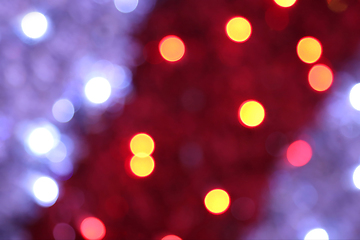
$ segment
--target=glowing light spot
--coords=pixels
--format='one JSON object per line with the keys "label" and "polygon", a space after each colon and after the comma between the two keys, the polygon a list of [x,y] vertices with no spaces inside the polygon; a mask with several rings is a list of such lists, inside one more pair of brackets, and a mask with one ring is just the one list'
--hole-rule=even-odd
{"label": "glowing light spot", "polygon": [[331,69],[325,65],[321,64],[316,64],[318,65],[313,66],[309,72],[308,79],[310,85],[314,90],[319,91],[324,91],[328,89],[332,84],[333,80],[333,75]]}
{"label": "glowing light spot", "polygon": [[327,233],[324,229],[318,228],[317,228],[308,232],[304,238],[304,240],[329,240],[329,237]]}
{"label": "glowing light spot", "polygon": [[53,235],[55,240],[75,240],[76,236],[76,234],[74,230],[69,224],[63,223],[57,223],[53,230]]}
{"label": "glowing light spot", "polygon": [[312,156],[312,149],[310,145],[306,142],[302,140],[299,140],[294,142],[288,147],[286,155],[287,155],[288,162],[294,166],[298,167],[306,165],[310,160]]}
{"label": "glowing light spot", "polygon": [[286,7],[284,8],[289,7],[290,7],[295,4],[296,0],[274,0],[276,4],[280,6],[281,7]]}
{"label": "glowing light spot", "polygon": [[240,120],[245,126],[250,127],[255,127],[261,124],[263,121],[265,117],[265,111],[263,107],[259,102],[251,100],[250,100],[243,102],[239,109],[239,116]]}
{"label": "glowing light spot", "polygon": [[154,146],[155,147],[153,139],[148,135],[144,133],[139,133],[132,138],[130,142],[130,148],[132,152],[135,156],[141,157],[145,157],[150,155],[154,150]]}
{"label": "glowing light spot", "polygon": [[176,36],[172,35],[164,37],[160,42],[159,45],[159,49],[160,53],[164,59],[168,61],[173,62],[180,60],[183,56],[185,52],[185,46],[182,40]]}
{"label": "glowing light spot", "polygon": [[356,188],[360,189],[360,166],[358,166],[355,170],[353,174],[353,180],[354,184],[356,187]]}
{"label": "glowing light spot", "polygon": [[119,10],[117,11],[119,11],[123,13],[129,13],[135,10],[138,5],[138,0],[114,0],[115,7]]}
{"label": "glowing light spot", "polygon": [[51,149],[57,145],[57,141],[55,134],[55,132],[51,129],[47,127],[40,127],[35,129],[28,135],[27,142],[28,146],[33,153],[37,155],[40,155],[48,153]]}
{"label": "glowing light spot", "polygon": [[66,158],[67,154],[67,149],[64,143],[60,142],[59,142],[57,146],[50,150],[46,155],[47,158],[52,162],[60,162],[64,160]]}
{"label": "glowing light spot", "polygon": [[305,37],[299,40],[297,47],[297,53],[299,57],[303,62],[308,63],[313,63],[317,61],[320,57],[322,53],[322,47],[319,41],[316,39],[312,37]]}
{"label": "glowing light spot", "polygon": [[359,111],[360,111],[360,83],[359,83],[352,87],[352,88],[349,95],[350,102],[353,108]]}
{"label": "glowing light spot", "polygon": [[234,41],[237,42],[242,42],[246,41],[250,37],[252,29],[250,24],[248,20],[242,17],[235,17],[230,20],[229,21],[226,26],[226,32],[229,38]]}
{"label": "glowing light spot", "polygon": [[40,205],[44,207],[48,207],[53,205],[56,201],[58,197],[59,189],[57,183],[52,179],[48,177],[41,177],[37,179],[33,185],[33,193],[35,197],[36,202]]}
{"label": "glowing light spot", "polygon": [[214,214],[220,214],[225,212],[228,208],[230,204],[230,198],[227,192],[221,189],[213,189],[215,190],[211,190],[206,196],[204,200],[204,203],[208,211],[209,211]]}
{"label": "glowing light spot", "polygon": [[183,240],[181,238],[175,235],[168,235],[164,237],[160,240]]}
{"label": "glowing light spot", "polygon": [[89,101],[96,104],[100,104],[106,102],[109,98],[111,94],[111,86],[108,80],[104,78],[100,77],[95,77],[88,81],[85,87],[85,94]]}
{"label": "glowing light spot", "polygon": [[72,103],[67,99],[61,99],[56,102],[55,103],[52,108],[52,112],[55,119],[59,122],[60,122],[64,123],[69,121],[73,118],[74,114],[74,107]]}
{"label": "glowing light spot", "polygon": [[102,222],[102,221],[97,218],[93,217],[89,217],[87,218],[86,218],[81,222],[80,229],[82,235],[85,239],[92,240],[96,240],[104,238],[105,234],[106,234],[106,230],[105,226]]}
{"label": "glowing light spot", "polygon": [[21,22],[21,27],[23,32],[26,36],[30,38],[35,39],[42,37],[46,32],[48,27],[48,22],[46,17],[42,14],[38,12],[31,12],[24,16]]}
{"label": "glowing light spot", "polygon": [[130,164],[131,171],[137,176],[140,177],[144,177],[148,176],[153,172],[155,165],[155,163],[152,157],[151,156],[141,157],[135,156],[131,159]]}

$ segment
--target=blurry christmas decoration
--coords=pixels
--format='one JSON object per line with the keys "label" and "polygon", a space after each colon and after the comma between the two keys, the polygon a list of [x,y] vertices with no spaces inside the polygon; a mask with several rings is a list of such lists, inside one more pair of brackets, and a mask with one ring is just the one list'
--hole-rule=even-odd
{"label": "blurry christmas decoration", "polygon": [[[167,239],[212,239],[275,238],[326,239],[358,236],[354,226],[346,216],[351,215],[357,189],[360,184],[357,164],[357,121],[359,110],[359,88],[357,82],[356,62],[343,66],[357,49],[360,38],[360,2],[354,1],[271,0],[267,1],[176,0],[159,0],[155,8],[155,0],[81,0],[29,1],[14,0],[0,5],[2,70],[4,79],[0,121],[1,198],[0,237],[6,239]],[[263,202],[262,197],[268,186],[268,176],[275,176],[270,178],[270,200]],[[342,176],[348,169],[351,185]],[[248,233],[248,228],[256,219],[258,223]],[[305,128],[315,118],[314,127]],[[339,157],[350,160],[338,161]]]}

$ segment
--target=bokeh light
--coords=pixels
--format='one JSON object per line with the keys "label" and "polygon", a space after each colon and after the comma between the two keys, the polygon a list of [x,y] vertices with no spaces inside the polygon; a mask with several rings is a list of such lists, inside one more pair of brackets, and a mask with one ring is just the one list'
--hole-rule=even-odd
{"label": "bokeh light", "polygon": [[360,189],[360,166],[359,166],[354,170],[353,177],[353,182],[356,187],[356,188]]}
{"label": "bokeh light", "polygon": [[139,133],[132,138],[130,142],[130,148],[132,152],[135,156],[141,157],[145,157],[150,155],[154,150],[155,145],[153,139],[147,134],[143,133]]}
{"label": "bokeh light", "polygon": [[106,229],[104,223],[103,225],[102,221],[97,218],[93,217],[87,217],[81,222],[80,229],[82,236],[86,239],[90,240],[94,240],[103,239],[106,233]]}
{"label": "bokeh light", "polygon": [[310,145],[305,141],[301,140],[298,140],[289,145],[286,154],[288,160],[291,165],[298,167],[306,165],[310,160],[312,156],[312,149]]}
{"label": "bokeh light", "polygon": [[328,66],[322,64],[318,64],[313,66],[309,72],[308,79],[310,85],[314,90],[319,91],[324,91],[328,89],[329,89],[332,84],[333,80],[333,74],[331,70]]}
{"label": "bokeh light", "polygon": [[64,223],[57,223],[53,230],[53,235],[55,240],[75,240],[76,236],[75,230],[68,224]]}
{"label": "bokeh light", "polygon": [[329,240],[329,237],[327,233],[324,229],[318,228],[317,228],[308,232],[304,238],[304,240]]}
{"label": "bokeh light", "polygon": [[181,238],[175,235],[168,235],[164,237],[160,240],[183,240]]}
{"label": "bokeh light", "polygon": [[274,0],[276,4],[280,6],[281,7],[290,7],[294,5],[296,1],[297,0]]}
{"label": "bokeh light", "polygon": [[239,119],[245,126],[250,127],[255,127],[261,124],[263,121],[265,117],[265,111],[263,107],[259,102],[252,100],[248,100],[241,104],[241,105],[239,109]]}
{"label": "bokeh light", "polygon": [[206,207],[208,211],[214,214],[220,214],[226,211],[228,208],[230,204],[230,198],[227,192],[221,189],[214,189],[207,193],[207,194],[204,200],[205,207]]}
{"label": "bokeh light", "polygon": [[75,110],[73,104],[67,99],[61,99],[57,101],[56,101],[53,106],[52,108],[52,112],[55,119],[59,122],[60,122],[64,123],[69,121],[73,118]]}
{"label": "bokeh light", "polygon": [[350,102],[353,108],[359,111],[360,111],[360,83],[357,83],[357,84],[353,86],[350,92],[349,97]]}
{"label": "bokeh light", "polygon": [[243,42],[249,39],[250,36],[252,31],[250,23],[248,20],[242,17],[235,17],[230,20],[229,21],[226,26],[226,32],[229,38],[234,41],[237,42]]}
{"label": "bokeh light", "polygon": [[64,160],[67,156],[67,149],[64,143],[63,142],[59,142],[56,147],[52,148],[46,155],[47,158],[52,162],[60,162]]}
{"label": "bokeh light", "polygon": [[48,207],[53,205],[56,201],[58,197],[59,189],[57,184],[54,180],[49,177],[40,177],[34,182],[33,187],[33,193],[35,197],[36,202],[40,205],[44,207]]}
{"label": "bokeh light", "polygon": [[28,37],[33,39],[37,39],[43,36],[46,32],[48,28],[48,23],[47,19],[42,13],[36,12],[30,12],[24,16],[21,22],[21,27],[24,34]]}
{"label": "bokeh light", "polygon": [[135,10],[138,5],[138,0],[114,0],[115,7],[121,12],[124,13],[129,13]]}
{"label": "bokeh light", "polygon": [[308,63],[313,63],[317,61],[320,57],[322,53],[322,47],[319,41],[316,39],[312,37],[305,37],[299,40],[297,47],[297,53],[299,57],[303,62]]}
{"label": "bokeh light", "polygon": [[140,177],[144,177],[148,176],[153,172],[155,165],[155,163],[152,157],[150,156],[143,157],[133,156],[130,162],[130,166],[131,170],[136,176]]}
{"label": "bokeh light", "polygon": [[27,144],[29,148],[34,154],[39,155],[45,154],[47,153],[53,148],[57,145],[57,137],[55,131],[51,131],[53,130],[51,128],[46,126],[47,127],[40,127],[33,129],[27,138]]}
{"label": "bokeh light", "polygon": [[161,55],[164,59],[168,61],[173,62],[180,60],[184,55],[185,51],[185,46],[183,42],[179,37],[172,35],[164,37],[160,42],[159,45],[159,50]]}
{"label": "bokeh light", "polygon": [[111,86],[108,80],[102,77],[95,77],[88,81],[85,86],[85,94],[88,100],[93,103],[98,104],[100,104],[106,102],[109,98],[111,94]]}

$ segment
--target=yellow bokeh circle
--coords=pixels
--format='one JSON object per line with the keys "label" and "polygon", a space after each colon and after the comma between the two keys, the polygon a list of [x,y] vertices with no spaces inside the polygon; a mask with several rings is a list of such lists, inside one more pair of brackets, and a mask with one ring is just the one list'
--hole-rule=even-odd
{"label": "yellow bokeh circle", "polygon": [[312,37],[305,37],[299,40],[297,47],[297,53],[299,57],[303,62],[308,63],[313,63],[317,61],[320,57],[322,53],[322,47],[319,41],[316,39]]}
{"label": "yellow bokeh circle", "polygon": [[171,62],[175,62],[179,60],[184,56],[185,52],[185,46],[183,42],[179,37],[172,35],[164,37],[160,42],[159,45],[159,50],[162,57],[166,60]]}
{"label": "yellow bokeh circle", "polygon": [[265,117],[265,111],[263,107],[259,102],[253,100],[250,100],[243,102],[239,109],[239,119],[245,126],[250,127],[255,127],[261,124],[263,121]]}
{"label": "yellow bokeh circle", "polygon": [[287,8],[285,7],[290,7],[295,4],[296,0],[274,0],[276,4],[277,4],[281,7]]}
{"label": "yellow bokeh circle", "polygon": [[226,211],[228,208],[230,204],[230,198],[227,192],[221,189],[214,189],[207,193],[204,200],[205,207],[206,207],[208,211],[214,214],[220,214]]}
{"label": "yellow bokeh circle", "polygon": [[147,134],[143,133],[139,133],[132,138],[130,142],[130,148],[132,152],[135,156],[141,157],[145,157],[150,155],[154,150],[154,146],[155,147],[153,139]]}
{"label": "yellow bokeh circle", "polygon": [[151,156],[141,157],[135,156],[131,159],[130,164],[130,168],[131,170],[136,176],[141,177],[145,177],[149,175],[153,172],[155,165],[155,163],[152,157]]}
{"label": "yellow bokeh circle", "polygon": [[226,32],[229,38],[232,40],[236,42],[243,42],[247,40],[250,36],[252,31],[250,23],[248,20],[242,17],[235,17],[230,20],[229,21],[226,26]]}

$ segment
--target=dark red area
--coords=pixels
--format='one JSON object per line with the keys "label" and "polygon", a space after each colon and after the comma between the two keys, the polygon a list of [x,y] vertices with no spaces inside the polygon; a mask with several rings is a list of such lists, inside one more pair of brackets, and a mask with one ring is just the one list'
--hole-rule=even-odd
{"label": "dark red area", "polygon": [[[35,239],[51,239],[53,226],[59,222],[68,222],[76,229],[82,216],[92,215],[102,220],[107,228],[106,239],[159,239],[166,234],[175,234],[184,239],[237,239],[256,218],[256,214],[263,204],[262,193],[267,187],[267,180],[276,159],[269,154],[264,146],[270,133],[281,132],[289,142],[295,140],[302,126],[312,120],[317,102],[332,92],[320,93],[313,91],[308,84],[307,75],[311,66],[300,61],[296,53],[297,41],[305,36],[313,36],[321,41],[323,48],[323,54],[319,62],[327,64],[336,72],[342,65],[345,59],[352,56],[357,49],[360,35],[360,1],[348,1],[347,11],[335,14],[327,6],[326,1],[300,0],[290,9],[279,9],[272,1],[248,0],[170,0],[159,2],[139,37],[145,48],[146,61],[136,69],[134,79],[134,92],[120,117],[107,112],[101,118],[107,129],[100,134],[88,134],[89,155],[83,160],[74,176],[64,184],[60,198],[54,206],[44,211],[44,217],[31,228]],[[143,179],[133,177],[126,168],[131,155],[129,144],[131,137],[140,131],[151,135],[156,145],[153,155],[156,165],[153,174]],[[203,200],[206,193],[216,186],[226,189],[233,201],[242,197],[251,198],[255,204],[247,203],[251,208],[255,208],[255,215],[246,220],[234,217],[230,210],[221,215],[211,215],[204,207]],[[238,122],[238,108],[242,102],[249,99],[254,99],[262,103],[266,112],[265,120],[259,127],[247,129]],[[176,35],[184,41],[186,48],[185,57],[178,62],[170,63],[160,59],[156,50],[158,41],[170,34]],[[253,31],[249,40],[243,43],[236,43],[229,40],[225,32],[225,23],[234,16],[243,16],[250,21]],[[204,154],[201,162],[192,166],[184,164],[179,156],[183,145],[189,143],[199,144]],[[279,29],[283,18],[288,18],[288,23],[283,30]],[[272,134],[270,146],[279,146]],[[193,157],[189,149],[187,158]],[[251,210],[244,210],[246,214]]]}

